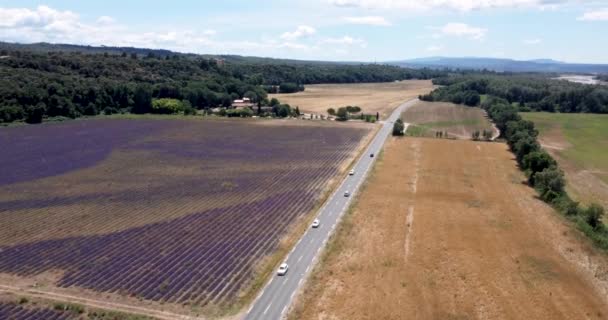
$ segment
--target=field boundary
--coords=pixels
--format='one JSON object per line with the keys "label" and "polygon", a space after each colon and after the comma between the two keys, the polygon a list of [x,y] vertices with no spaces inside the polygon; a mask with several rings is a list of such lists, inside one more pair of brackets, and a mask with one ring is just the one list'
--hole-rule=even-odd
{"label": "field boundary", "polygon": [[94,308],[112,311],[124,312],[125,313],[142,315],[165,320],[171,320],[175,319],[182,320],[200,320],[207,319],[204,317],[195,317],[173,313],[152,308],[148,308],[129,305],[111,302],[107,302],[95,299],[84,298],[72,295],[38,290],[21,288],[17,287],[4,285],[0,284],[0,292],[4,292],[19,296],[26,296],[32,298],[37,298],[60,302],[75,303]]}

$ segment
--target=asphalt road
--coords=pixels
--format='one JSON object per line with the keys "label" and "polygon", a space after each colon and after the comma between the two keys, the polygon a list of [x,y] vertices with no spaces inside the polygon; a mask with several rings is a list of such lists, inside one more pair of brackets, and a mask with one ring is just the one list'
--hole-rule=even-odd
{"label": "asphalt road", "polygon": [[[407,102],[399,106],[384,123],[366,150],[353,167],[356,173],[352,176],[347,176],[335,192],[329,197],[324,205],[320,210],[317,217],[320,221],[320,226],[316,228],[309,228],[292,250],[284,261],[288,264],[289,268],[287,274],[283,276],[273,275],[246,314],[245,319],[262,319],[266,320],[283,319],[297,292],[301,287],[315,263],[322,249],[354,197],[355,197],[360,186],[366,178],[367,174],[386,140],[391,134],[394,121],[398,119],[400,114],[419,100],[415,99]],[[348,198],[344,196],[345,191],[352,193]],[[372,152],[374,157],[369,157]]]}

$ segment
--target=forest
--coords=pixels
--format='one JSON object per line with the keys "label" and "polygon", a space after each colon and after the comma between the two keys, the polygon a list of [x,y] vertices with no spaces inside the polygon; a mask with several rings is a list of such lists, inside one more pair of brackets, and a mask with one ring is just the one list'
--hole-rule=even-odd
{"label": "forest", "polygon": [[[229,56],[225,59],[188,54],[178,54],[163,50],[150,50],[127,48],[119,53],[117,47],[102,53],[102,48],[71,46],[66,51],[58,50],[64,47],[11,45],[0,43],[0,121],[5,123],[23,120],[30,123],[37,123],[48,117],[61,117],[74,118],[84,115],[108,114],[129,112],[138,113],[165,109],[152,108],[152,99],[175,99],[184,102],[184,110],[223,107],[229,107],[234,99],[246,97],[259,104],[268,104],[266,97],[268,92],[291,92],[304,90],[304,84],[323,83],[383,82],[415,78],[427,79],[446,74],[440,71],[405,69],[391,66],[371,64],[350,64],[311,62],[292,63],[288,60],[278,60]],[[53,48],[46,52],[40,48]]]}
{"label": "forest", "polygon": [[421,96],[421,100],[432,101],[445,101],[472,106],[478,105],[481,101],[482,96],[490,95],[504,99],[509,103],[517,107],[518,111],[537,111],[571,113],[608,113],[608,87],[599,85],[591,85],[574,83],[563,80],[555,80],[541,74],[470,74],[466,75],[455,75],[433,79],[434,84],[444,86],[428,95]]}

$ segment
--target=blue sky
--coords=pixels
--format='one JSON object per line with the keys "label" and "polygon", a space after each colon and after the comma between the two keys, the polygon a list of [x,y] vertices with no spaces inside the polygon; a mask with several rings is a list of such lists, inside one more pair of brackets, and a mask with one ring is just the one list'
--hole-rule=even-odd
{"label": "blue sky", "polygon": [[571,62],[594,63],[608,63],[608,0],[557,0],[327,0],[257,1],[253,0],[187,1],[51,1],[0,1],[0,40],[14,42],[47,42],[163,48],[184,52],[249,55],[301,59],[367,61],[383,61],[432,56],[477,56],[522,59],[549,58]]}

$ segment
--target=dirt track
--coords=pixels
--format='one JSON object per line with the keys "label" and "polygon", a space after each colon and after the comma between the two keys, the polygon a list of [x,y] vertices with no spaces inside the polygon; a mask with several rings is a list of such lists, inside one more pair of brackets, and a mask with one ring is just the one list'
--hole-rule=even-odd
{"label": "dirt track", "polygon": [[515,166],[512,156],[503,144],[409,138],[390,142],[375,173],[351,215],[347,217],[294,313],[291,319],[595,319],[606,319],[608,315],[608,263],[605,255],[599,254],[551,209],[534,197],[534,191],[522,184],[524,178]]}

